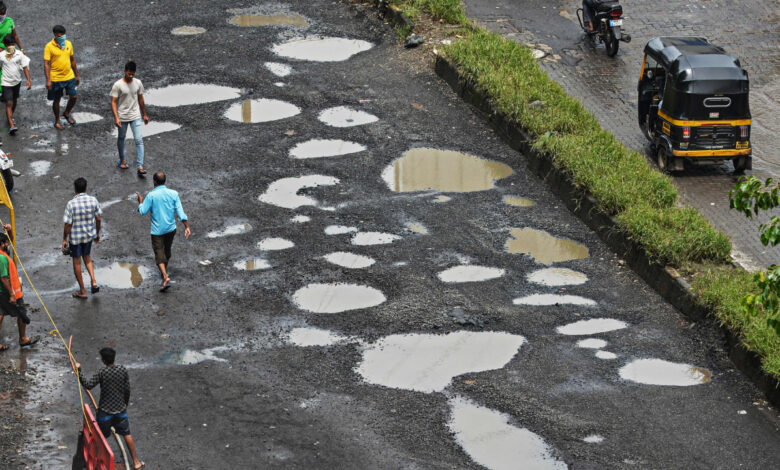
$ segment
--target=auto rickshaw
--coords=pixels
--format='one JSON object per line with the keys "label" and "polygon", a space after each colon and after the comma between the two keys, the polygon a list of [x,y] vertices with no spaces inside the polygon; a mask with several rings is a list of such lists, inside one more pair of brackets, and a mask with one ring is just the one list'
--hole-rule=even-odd
{"label": "auto rickshaw", "polygon": [[749,106],[749,77],[736,57],[726,54],[725,50],[708,42],[704,37],[658,37],[649,41],[644,49],[645,55],[638,84],[638,116],[639,126],[649,140],[659,168],[664,172],[683,171],[685,161],[695,164],[719,164],[726,160],[731,160],[737,173],[752,168],[750,137],[751,117]]}

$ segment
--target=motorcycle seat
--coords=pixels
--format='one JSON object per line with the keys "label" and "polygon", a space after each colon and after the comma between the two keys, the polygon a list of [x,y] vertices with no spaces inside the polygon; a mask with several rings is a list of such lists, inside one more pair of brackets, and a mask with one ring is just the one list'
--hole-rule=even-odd
{"label": "motorcycle seat", "polygon": [[615,0],[609,0],[600,3],[596,5],[596,10],[600,12],[611,11],[614,7],[619,6],[619,1]]}

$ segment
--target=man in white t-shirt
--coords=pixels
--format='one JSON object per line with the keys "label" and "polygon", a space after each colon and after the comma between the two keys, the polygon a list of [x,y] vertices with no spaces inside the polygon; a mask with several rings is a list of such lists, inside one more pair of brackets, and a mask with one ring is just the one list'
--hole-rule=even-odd
{"label": "man in white t-shirt", "polygon": [[22,77],[22,72],[24,72],[26,79],[26,86],[27,90],[31,90],[31,84],[28,66],[30,61],[26,55],[16,48],[16,42],[12,35],[7,35],[4,39],[5,50],[0,51],[0,65],[2,68],[2,78],[0,81],[2,88],[2,99],[6,104],[6,114],[9,125],[9,134],[16,135],[17,127],[13,118],[20,92]]}
{"label": "man in white t-shirt", "polygon": [[128,169],[124,152],[125,140],[128,126],[131,127],[136,147],[136,154],[137,172],[140,177],[147,173],[143,167],[144,151],[142,128],[142,124],[148,124],[149,120],[147,115],[143,96],[144,88],[142,82],[135,78],[136,64],[131,60],[125,65],[123,78],[115,82],[110,92],[111,100],[111,106],[118,132],[117,146],[119,154],[118,167],[122,169]]}

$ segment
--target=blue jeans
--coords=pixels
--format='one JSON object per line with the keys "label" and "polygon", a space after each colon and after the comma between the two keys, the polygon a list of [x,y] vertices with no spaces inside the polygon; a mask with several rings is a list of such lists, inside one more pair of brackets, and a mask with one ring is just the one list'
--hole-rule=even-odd
{"label": "blue jeans", "polygon": [[136,147],[137,158],[136,156],[137,167],[142,167],[144,158],[144,148],[142,131],[143,121],[142,117],[133,121],[121,122],[121,126],[118,131],[118,135],[117,146],[119,154],[119,164],[126,160],[124,150],[126,137],[128,126],[131,127]]}

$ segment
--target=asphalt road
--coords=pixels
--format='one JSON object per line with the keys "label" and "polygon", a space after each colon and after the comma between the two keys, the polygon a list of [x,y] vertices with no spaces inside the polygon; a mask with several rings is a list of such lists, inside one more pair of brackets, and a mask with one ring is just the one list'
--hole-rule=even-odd
{"label": "asphalt road", "polygon": [[[171,1],[126,4],[112,11],[99,1],[78,1],[55,13],[42,1],[25,2],[11,10],[29,55],[40,58],[52,21],[66,24],[81,67],[80,110],[103,118],[58,132],[51,128],[39,61],[32,66],[36,88],[19,103],[20,135],[3,139],[21,172],[15,193],[20,254],[64,334],[74,334],[74,353],[89,373],[99,368],[98,349],[113,344],[132,379],[131,428],[146,468],[480,468],[529,468],[534,461],[544,468],[770,468],[780,457],[777,411],[768,408],[752,385],[731,366],[713,324],[690,324],[643,283],[539,181],[525,170],[524,158],[506,146],[429,70],[415,70],[392,30],[364,6],[320,1],[262,4],[259,14],[298,13],[309,26],[240,27],[229,23],[232,8],[249,4]],[[151,181],[117,169],[107,93],[128,57],[137,60],[153,122],[174,122],[182,127],[146,139],[148,169],[166,171],[170,187],[179,190],[194,233],[188,241],[177,235],[171,268],[175,286],[160,295],[149,244],[148,221],[135,213],[129,194],[151,190]],[[29,389],[24,413],[30,420],[19,459],[29,468],[68,468],[81,424],[77,386],[59,341],[48,336],[35,351],[2,353],[0,364],[25,369],[36,384]],[[89,179],[89,191],[104,202],[104,239],[93,250],[102,291],[85,302],[70,298],[73,282],[69,260],[58,253],[62,213],[76,176]],[[341,62],[320,62],[279,57],[271,47],[304,34],[364,40],[374,46]],[[239,90],[221,101],[170,107],[152,105],[155,89],[186,83],[216,84]],[[642,358],[682,363],[678,385],[652,385],[629,380]],[[273,103],[242,105],[244,98],[280,100],[300,108],[297,115],[262,123],[241,123],[222,117],[231,106],[239,106],[241,118],[261,116]],[[335,157],[296,159],[310,139],[342,139],[366,149]],[[405,160],[388,171],[390,163],[417,146],[465,152],[496,163],[491,165],[447,153],[420,166]],[[317,120],[323,110],[345,105],[378,118],[361,125],[334,127]],[[528,242],[536,257],[506,251],[507,241],[527,227],[576,243]],[[579,320],[609,319],[612,330],[575,337],[557,329]],[[575,270],[556,273],[562,286],[549,286],[528,275],[549,267]],[[170,30],[183,25],[205,27],[205,35],[174,36]],[[291,65],[292,74],[280,78],[263,66],[267,61]],[[389,244],[360,245],[373,232],[396,236]],[[332,252],[348,252],[373,259],[342,257],[340,267],[322,258]],[[39,311],[30,330],[45,335],[50,329]],[[535,205],[522,207],[503,202],[506,196],[529,198]],[[2,341],[13,344],[14,328],[5,322]],[[453,274],[472,275],[472,282],[446,283]],[[330,226],[345,226],[341,234],[325,234]],[[445,191],[418,191],[433,182]],[[538,262],[567,254],[575,260]],[[185,93],[205,100],[209,92]],[[298,189],[312,180],[321,186]],[[346,44],[328,50],[344,53]]]}

